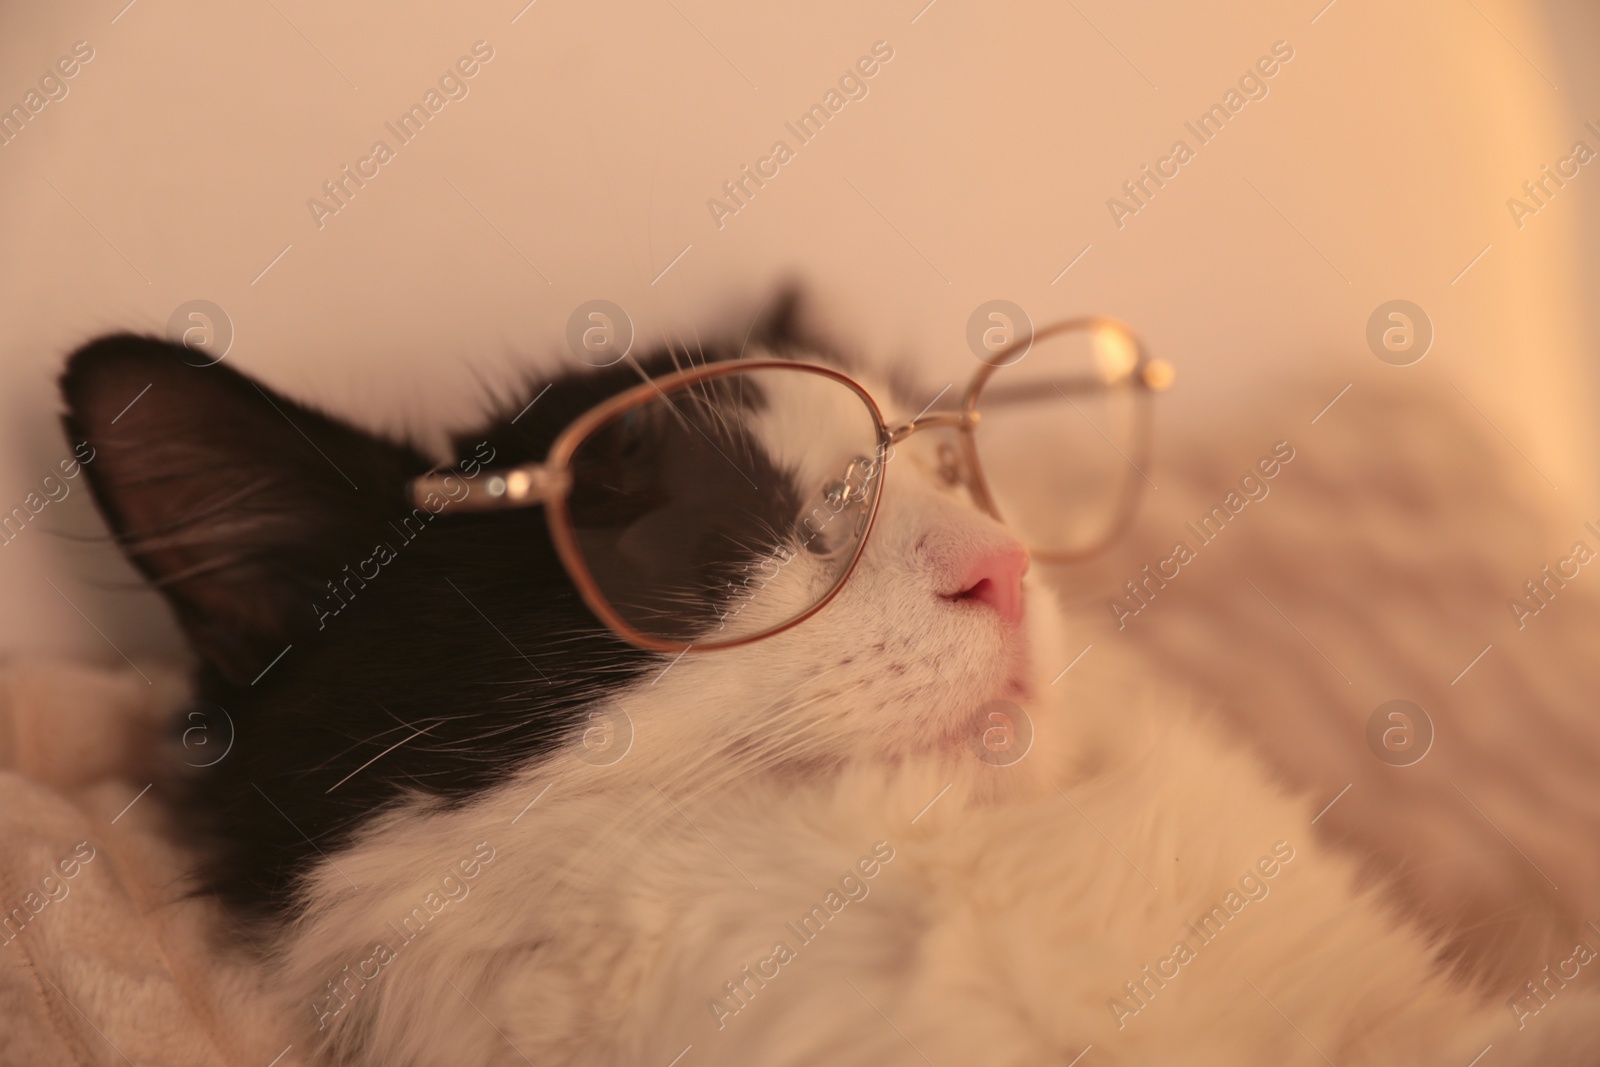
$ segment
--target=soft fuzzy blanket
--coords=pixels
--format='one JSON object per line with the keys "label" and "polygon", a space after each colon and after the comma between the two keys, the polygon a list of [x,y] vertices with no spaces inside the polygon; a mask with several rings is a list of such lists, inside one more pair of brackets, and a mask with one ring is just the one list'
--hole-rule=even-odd
{"label": "soft fuzzy blanket", "polygon": [[12,1067],[128,1065],[291,1067],[299,1062],[242,959],[214,943],[217,917],[211,901],[184,895],[182,851],[160,833],[161,811],[137,773],[162,721],[182,698],[183,685],[176,675],[155,673],[148,683],[138,675],[59,663],[0,669],[0,1064]]}

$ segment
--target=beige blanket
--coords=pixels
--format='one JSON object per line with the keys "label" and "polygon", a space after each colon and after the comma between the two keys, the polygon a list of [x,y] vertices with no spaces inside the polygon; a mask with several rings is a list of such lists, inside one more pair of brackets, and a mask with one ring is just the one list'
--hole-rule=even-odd
{"label": "beige blanket", "polygon": [[134,1065],[287,1067],[302,1062],[284,1035],[285,1021],[252,984],[248,958],[214,944],[215,907],[208,900],[183,898],[180,851],[160,831],[162,812],[136,771],[154,736],[154,726],[182,696],[177,676],[153,674],[151,684],[130,671],[109,672],[66,664],[41,664],[0,669],[0,1063],[7,1067]]}

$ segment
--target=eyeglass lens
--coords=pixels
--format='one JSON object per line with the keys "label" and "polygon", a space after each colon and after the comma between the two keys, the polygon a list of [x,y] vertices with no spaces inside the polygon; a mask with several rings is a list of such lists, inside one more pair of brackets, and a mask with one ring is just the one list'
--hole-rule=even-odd
{"label": "eyeglass lens", "polygon": [[[626,626],[652,639],[674,642],[718,642],[747,639],[777,629],[814,608],[840,583],[858,555],[881,481],[878,420],[865,400],[844,382],[798,367],[739,371],[672,389],[609,419],[580,442],[571,459],[572,488],[566,508],[579,555],[604,600]],[[783,593],[757,597],[778,574],[790,568],[804,580],[780,583]]]}
{"label": "eyeglass lens", "polygon": [[1109,325],[1069,330],[1036,338],[1022,357],[994,372],[976,401],[980,419],[973,440],[983,479],[1000,515],[1039,557],[1073,557],[1099,548],[1115,532],[1142,465],[1147,396],[1135,376],[1139,361],[1137,342],[1126,331]]}

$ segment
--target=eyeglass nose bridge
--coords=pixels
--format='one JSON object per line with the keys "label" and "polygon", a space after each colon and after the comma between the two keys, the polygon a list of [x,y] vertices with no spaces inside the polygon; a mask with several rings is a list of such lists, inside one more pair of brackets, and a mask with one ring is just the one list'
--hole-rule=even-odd
{"label": "eyeglass nose bridge", "polygon": [[887,444],[892,446],[899,443],[915,433],[932,428],[955,428],[969,431],[977,427],[981,414],[972,407],[957,411],[940,411],[925,414],[887,429]]}
{"label": "eyeglass nose bridge", "polygon": [[929,429],[947,428],[961,431],[960,459],[954,468],[954,476],[946,475],[946,481],[951,484],[964,483],[977,507],[999,522],[1005,522],[979,470],[979,463],[974,444],[974,436],[982,415],[972,401],[978,391],[974,389],[969,394],[967,402],[960,409],[925,412],[909,420],[887,428],[885,448],[890,448],[916,433]]}

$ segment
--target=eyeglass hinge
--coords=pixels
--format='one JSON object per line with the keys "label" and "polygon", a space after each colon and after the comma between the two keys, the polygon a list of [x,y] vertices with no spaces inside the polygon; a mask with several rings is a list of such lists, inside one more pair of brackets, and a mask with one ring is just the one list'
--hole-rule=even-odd
{"label": "eyeglass hinge", "polygon": [[[546,502],[566,492],[570,486],[570,477],[565,470],[553,470],[542,464],[527,464],[501,471],[486,471],[476,493],[465,477],[453,472],[428,474],[415,479],[409,484],[412,505],[422,506],[429,496],[447,499],[455,509],[475,511],[522,507]],[[468,487],[465,496],[461,491],[463,487]]]}

